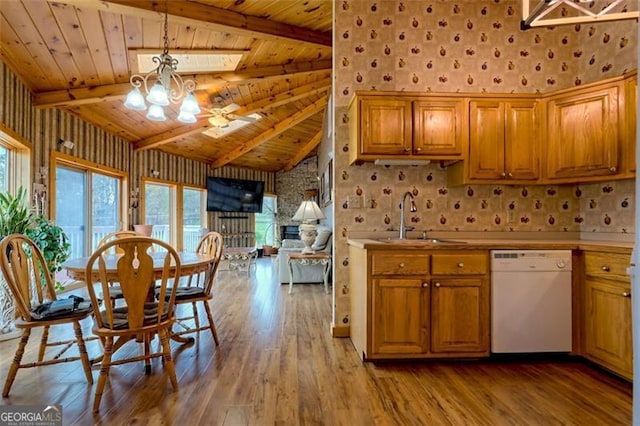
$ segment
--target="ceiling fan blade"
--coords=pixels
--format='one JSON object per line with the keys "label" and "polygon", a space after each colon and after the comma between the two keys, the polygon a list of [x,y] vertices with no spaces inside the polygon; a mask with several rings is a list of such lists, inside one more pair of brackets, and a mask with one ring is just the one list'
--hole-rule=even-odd
{"label": "ceiling fan blade", "polygon": [[210,117],[208,121],[212,126],[219,127],[225,127],[229,125],[229,120],[223,116],[219,114],[214,114],[214,115]]}
{"label": "ceiling fan blade", "polygon": [[240,108],[240,106],[234,103],[232,103],[220,109],[221,112],[227,114],[232,112]]}
{"label": "ceiling fan blade", "polygon": [[227,117],[235,120],[239,120],[249,122],[255,122],[256,120],[256,118],[251,116],[245,116],[233,114],[227,114]]}

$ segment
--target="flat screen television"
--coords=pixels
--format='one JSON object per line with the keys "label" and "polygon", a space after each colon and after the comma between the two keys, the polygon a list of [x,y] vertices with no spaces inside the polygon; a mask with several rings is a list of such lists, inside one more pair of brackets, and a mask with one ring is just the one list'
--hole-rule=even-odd
{"label": "flat screen television", "polygon": [[218,212],[260,213],[262,209],[264,190],[264,182],[260,181],[245,180],[229,178],[215,177],[207,177],[207,211]]}

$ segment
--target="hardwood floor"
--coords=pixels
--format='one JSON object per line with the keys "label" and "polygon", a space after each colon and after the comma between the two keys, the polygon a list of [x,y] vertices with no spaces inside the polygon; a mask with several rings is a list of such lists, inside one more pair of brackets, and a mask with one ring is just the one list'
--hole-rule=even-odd
{"label": "hardwood floor", "polygon": [[[172,342],[180,389],[174,393],[159,360],[154,361],[152,376],[145,376],[140,362],[112,368],[99,415],[93,415],[91,409],[95,387],[86,383],[80,363],[68,363],[36,369],[20,370],[9,398],[1,400],[0,404],[62,404],[64,424],[209,425],[467,425],[530,425],[553,424],[591,425],[631,425],[631,385],[578,361],[549,362],[475,361],[412,363],[361,363],[349,339],[332,338],[329,333],[331,296],[325,294],[322,285],[295,285],[293,295],[287,295],[287,286],[278,284],[270,258],[258,259],[257,270],[248,280],[245,272],[220,271],[216,285],[218,294],[212,305],[221,345],[215,348],[210,332],[203,332],[193,345],[184,347]],[[0,342],[0,379],[3,383],[18,340]],[[132,341],[120,350],[137,352],[138,346]],[[96,341],[88,346],[91,355],[100,354]],[[40,335],[33,334],[28,348],[35,349]],[[85,334],[90,335],[90,323],[86,321]],[[25,355],[33,358],[36,352],[32,350]]]}

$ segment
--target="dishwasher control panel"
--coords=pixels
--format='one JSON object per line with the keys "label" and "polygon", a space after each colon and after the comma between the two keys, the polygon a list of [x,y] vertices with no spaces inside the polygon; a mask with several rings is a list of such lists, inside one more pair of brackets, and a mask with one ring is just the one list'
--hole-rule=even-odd
{"label": "dishwasher control panel", "polygon": [[493,250],[491,253],[491,271],[548,271],[561,270],[572,271],[572,254],[571,250]]}

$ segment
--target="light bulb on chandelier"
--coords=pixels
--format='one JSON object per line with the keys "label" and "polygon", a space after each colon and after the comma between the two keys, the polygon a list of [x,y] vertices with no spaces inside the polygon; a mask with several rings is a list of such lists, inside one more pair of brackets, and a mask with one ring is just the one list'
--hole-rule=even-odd
{"label": "light bulb on chandelier", "polygon": [[[164,36],[164,49],[162,55],[153,57],[152,61],[158,65],[155,69],[144,75],[134,74],[130,77],[130,82],[133,88],[128,94],[124,104],[129,109],[141,111],[147,109],[145,98],[150,104],[146,117],[153,121],[166,121],[166,116],[163,107],[173,103],[177,103],[182,99],[178,120],[184,123],[193,123],[197,121],[195,115],[201,112],[196,98],[193,93],[195,89],[195,82],[190,79],[184,80],[177,72],[178,61],[168,53],[168,5],[165,3]],[[142,95],[142,86],[147,94],[146,98]],[[155,78],[155,83],[149,85]]]}

